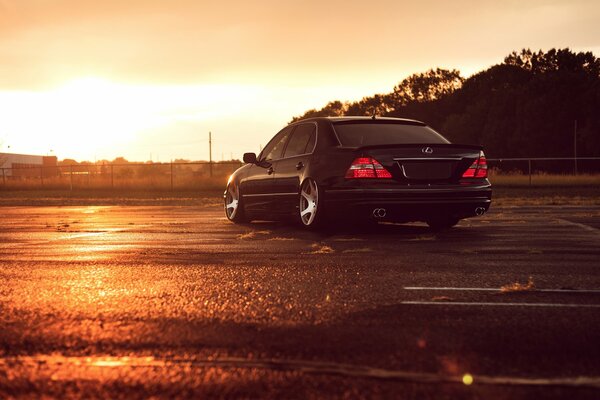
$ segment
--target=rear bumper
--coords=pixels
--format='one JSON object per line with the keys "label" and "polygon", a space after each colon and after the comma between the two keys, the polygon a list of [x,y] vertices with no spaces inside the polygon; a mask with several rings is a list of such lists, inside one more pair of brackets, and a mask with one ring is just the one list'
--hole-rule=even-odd
{"label": "rear bumper", "polygon": [[[482,186],[478,187],[405,189],[335,189],[325,190],[325,206],[328,214],[342,217],[349,216],[360,218],[376,218],[380,220],[399,221],[425,221],[442,217],[466,218],[480,215],[488,210],[491,203],[492,191],[490,186]],[[374,213],[374,209],[385,209],[384,213],[380,212]]]}

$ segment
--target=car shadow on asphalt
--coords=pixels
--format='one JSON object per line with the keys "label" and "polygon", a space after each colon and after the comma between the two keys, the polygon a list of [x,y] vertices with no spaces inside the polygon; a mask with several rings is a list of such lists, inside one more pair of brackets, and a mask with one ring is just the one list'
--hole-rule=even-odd
{"label": "car shadow on asphalt", "polygon": [[291,222],[273,221],[257,221],[242,225],[252,232],[268,232],[279,237],[294,239],[319,240],[340,238],[372,239],[376,237],[389,239],[395,237],[405,240],[422,240],[433,239],[448,240],[481,239],[486,236],[481,227],[468,226],[460,224],[453,228],[441,230],[434,230],[423,223],[379,223],[357,224],[345,224],[333,222],[319,229],[309,230]]}

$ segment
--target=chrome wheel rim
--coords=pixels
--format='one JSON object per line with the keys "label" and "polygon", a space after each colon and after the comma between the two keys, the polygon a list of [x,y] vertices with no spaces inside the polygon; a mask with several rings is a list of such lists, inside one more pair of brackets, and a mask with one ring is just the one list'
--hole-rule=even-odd
{"label": "chrome wheel rim", "polygon": [[239,201],[239,190],[237,186],[233,184],[228,186],[225,201],[225,209],[228,219],[233,219],[238,211]]}
{"label": "chrome wheel rim", "polygon": [[307,226],[312,224],[315,218],[317,212],[318,202],[318,191],[316,182],[310,179],[302,185],[300,196],[300,217],[303,224]]}

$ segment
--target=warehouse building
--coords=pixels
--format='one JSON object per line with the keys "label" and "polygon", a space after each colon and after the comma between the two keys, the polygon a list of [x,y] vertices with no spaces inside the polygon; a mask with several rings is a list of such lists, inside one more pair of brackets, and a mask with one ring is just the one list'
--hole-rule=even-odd
{"label": "warehouse building", "polygon": [[2,170],[3,176],[10,177],[39,177],[41,173],[43,177],[58,176],[57,160],[57,156],[46,156],[30,155],[7,153],[0,153],[0,167]]}

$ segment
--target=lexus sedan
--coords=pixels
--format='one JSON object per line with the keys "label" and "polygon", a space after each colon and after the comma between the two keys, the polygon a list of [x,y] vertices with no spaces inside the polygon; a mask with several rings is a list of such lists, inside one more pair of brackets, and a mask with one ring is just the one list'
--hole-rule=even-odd
{"label": "lexus sedan", "polygon": [[318,228],[336,219],[370,222],[384,221],[399,222],[424,221],[434,230],[453,227],[460,219],[482,215],[490,208],[492,194],[491,185],[487,178],[487,162],[481,146],[453,144],[424,123],[414,120],[391,118],[357,117],[320,117],[298,121],[287,126],[274,136],[257,157],[255,153],[244,153],[245,165],[234,172],[229,179],[224,196],[226,217],[235,223],[246,222],[257,219],[272,220],[293,217],[304,228]]}

